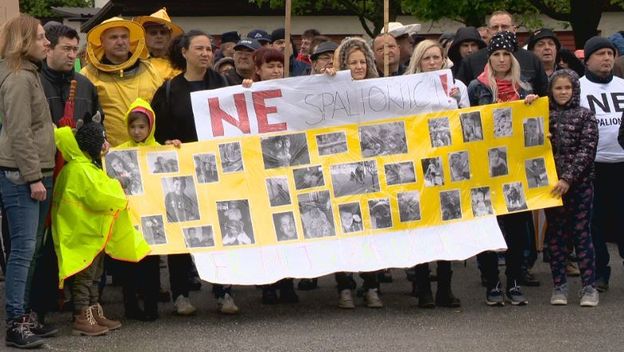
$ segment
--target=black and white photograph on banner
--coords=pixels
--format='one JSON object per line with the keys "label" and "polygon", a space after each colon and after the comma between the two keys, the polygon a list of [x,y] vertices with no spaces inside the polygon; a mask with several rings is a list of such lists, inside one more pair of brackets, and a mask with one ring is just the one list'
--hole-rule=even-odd
{"label": "black and white photograph on banner", "polygon": [[249,201],[245,199],[241,200],[217,201],[217,210],[223,246],[246,245],[255,243],[252,221],[250,214]]}
{"label": "black and white photograph on banner", "polygon": [[490,177],[504,176],[508,174],[507,149],[506,147],[496,147],[488,150],[489,169],[489,173]]}
{"label": "black and white photograph on banner", "polygon": [[287,212],[277,213],[273,214],[273,221],[277,239],[278,241],[282,241],[295,240],[298,236],[294,217],[293,212],[289,211]]}
{"label": "black and white photograph on banner", "polygon": [[186,247],[189,248],[214,247],[214,235],[212,226],[208,225],[207,226],[189,227],[183,229],[183,234]]}
{"label": "black and white photograph on banner", "polygon": [[224,173],[229,173],[240,172],[244,171],[244,166],[242,156],[242,152],[241,147],[239,142],[232,142],[232,143],[219,144],[219,149],[221,161],[221,166]]}
{"label": "black and white photograph on banner", "polygon": [[543,118],[539,117],[534,117],[532,118],[528,118],[523,121],[524,139],[524,143],[525,147],[536,146],[544,144],[544,133]]}
{"label": "black and white photograph on banner", "polygon": [[164,151],[160,152],[153,152],[147,153],[147,162],[149,167],[150,173],[154,174],[169,173],[175,173],[179,172],[179,168],[178,157],[177,152],[173,151]]}
{"label": "black and white photograph on banner", "polygon": [[397,197],[399,209],[400,221],[405,222],[416,221],[421,219],[420,204],[420,193],[417,191],[409,191],[407,192],[398,193]]}
{"label": "black and white photograph on banner", "polygon": [[167,240],[165,232],[164,223],[162,215],[151,215],[141,217],[141,224],[143,236],[146,242],[151,245],[159,245],[166,244]]}
{"label": "black and white photograph on banner", "polygon": [[494,136],[497,138],[508,137],[512,136],[513,132],[512,115],[512,108],[498,108],[493,111],[494,125]]}
{"label": "black and white photograph on banner", "polygon": [[126,195],[139,195],[143,194],[143,186],[140,168],[138,162],[137,154],[136,150],[125,150],[121,151],[112,151],[107,154],[105,158],[106,164],[106,171],[109,176],[116,179],[120,182],[123,189]]}
{"label": "black and white photograph on banner", "polygon": [[407,153],[407,149],[405,129],[405,125],[403,121],[399,121],[375,125],[361,126],[359,129],[360,144],[363,157],[369,157],[383,155],[389,155]]}
{"label": "black and white photograph on banner", "polygon": [[416,175],[413,162],[410,161],[406,162],[402,162],[386,164],[384,166],[386,181],[387,185],[395,185],[416,182]]}
{"label": "black and white photograph on banner", "polygon": [[273,207],[287,205],[291,204],[291,198],[288,183],[287,177],[274,177],[266,179],[267,192],[268,194],[270,205]]}
{"label": "black and white photograph on banner", "polygon": [[473,216],[478,217],[492,215],[493,211],[491,199],[490,188],[488,187],[480,187],[476,188],[471,188],[471,201]]}
{"label": "black and white photograph on banner", "polygon": [[469,155],[467,151],[461,151],[459,152],[449,153],[449,165],[451,177],[451,181],[455,182],[460,181],[469,180],[471,177],[470,168]]}
{"label": "black and white photograph on banner", "polygon": [[321,165],[315,165],[317,166],[312,166],[293,170],[293,174],[295,182],[295,188],[298,190],[324,186],[325,184],[322,167]]}
{"label": "black and white photograph on banner", "polygon": [[382,199],[378,199],[368,200],[369,213],[371,220],[371,228],[375,229],[388,228],[393,226],[392,222],[392,218],[389,199],[386,198]]}
{"label": "black and white photograph on banner", "polygon": [[462,214],[460,194],[459,190],[451,190],[449,191],[440,191],[440,200],[442,216],[442,220],[446,221],[449,220],[462,219]]}
{"label": "black and white photograph on banner", "polygon": [[380,188],[376,161],[370,160],[350,163],[334,165],[330,166],[330,170],[333,188],[335,197],[339,197],[349,195],[378,192]]}
{"label": "black and white photograph on banner", "polygon": [[531,159],[525,160],[525,170],[528,184],[528,188],[536,188],[546,186],[548,185],[548,179],[545,164],[545,160],[542,158]]}
{"label": "black and white photograph on banner", "polygon": [[444,178],[441,157],[434,157],[432,158],[426,158],[421,160],[424,177],[425,186],[429,187],[436,186],[440,186],[444,185]]}
{"label": "black and white photograph on banner", "polygon": [[219,181],[217,166],[216,155],[214,154],[207,153],[205,154],[197,154],[193,155],[195,170],[196,175],[198,183],[210,183]]}
{"label": "black and white photograph on banner", "polygon": [[433,118],[428,121],[429,133],[430,138],[432,147],[439,147],[448,146],[452,144],[450,127],[448,117],[442,117],[440,118]]}
{"label": "black and white photograph on banner", "polygon": [[463,141],[466,142],[480,141],[483,140],[483,131],[480,111],[474,111],[460,114],[461,128],[462,126]]}
{"label": "black and white photograph on banner", "polygon": [[339,209],[341,224],[342,229],[343,233],[348,233],[359,232],[363,230],[363,223],[360,205],[359,203],[348,203],[339,205]]}
{"label": "black and white photograph on banner", "polygon": [[320,156],[330,155],[347,152],[348,148],[346,138],[346,134],[343,132],[335,132],[333,133],[321,134],[316,136],[316,140],[318,148],[318,152]]}
{"label": "black and white photograph on banner", "polygon": [[164,201],[168,222],[181,222],[199,220],[199,207],[197,199],[197,194],[192,176],[177,176],[175,177],[164,177],[161,179],[163,190],[165,197]]}
{"label": "black and white photograph on banner", "polygon": [[505,184],[503,186],[503,192],[506,204],[508,211],[512,212],[517,211],[524,210],[528,209],[525,196],[523,189],[522,183],[518,182],[513,183]]}
{"label": "black and white photograph on banner", "polygon": [[329,190],[313,192],[298,195],[298,206],[300,211],[303,230],[304,232],[304,238],[308,239],[332,236],[335,236],[335,228]]}
{"label": "black and white photograph on banner", "polygon": [[281,135],[261,138],[261,147],[265,169],[269,169],[292,166],[310,164],[310,159],[307,141],[305,133],[297,133],[299,134]]}

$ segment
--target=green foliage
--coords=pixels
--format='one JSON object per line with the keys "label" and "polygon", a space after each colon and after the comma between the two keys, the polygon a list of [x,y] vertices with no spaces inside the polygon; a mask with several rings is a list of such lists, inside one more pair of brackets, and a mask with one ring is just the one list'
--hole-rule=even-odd
{"label": "green foliage", "polygon": [[52,17],[55,15],[51,10],[52,7],[89,7],[93,6],[93,0],[20,0],[19,3],[20,10],[22,13],[26,13],[34,17],[42,18],[43,17]]}
{"label": "green foliage", "polygon": [[[374,36],[381,32],[383,28],[383,0],[292,0],[292,13],[296,15],[311,15],[320,12],[352,14],[357,17],[368,35]],[[284,8],[285,4],[285,0],[249,0],[250,3],[254,3],[259,6],[268,5],[272,8]],[[400,12],[402,4],[406,0],[390,0],[390,20],[393,21]]]}

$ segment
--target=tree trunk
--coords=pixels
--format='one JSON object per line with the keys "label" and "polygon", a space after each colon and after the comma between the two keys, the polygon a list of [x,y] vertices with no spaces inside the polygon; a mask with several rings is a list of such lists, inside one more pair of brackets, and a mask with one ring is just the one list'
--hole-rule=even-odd
{"label": "tree trunk", "polygon": [[571,0],[570,3],[571,6],[570,21],[574,33],[576,49],[582,49],[586,41],[590,38],[598,34],[598,27],[603,10],[608,0],[597,0],[593,1],[579,0]]}

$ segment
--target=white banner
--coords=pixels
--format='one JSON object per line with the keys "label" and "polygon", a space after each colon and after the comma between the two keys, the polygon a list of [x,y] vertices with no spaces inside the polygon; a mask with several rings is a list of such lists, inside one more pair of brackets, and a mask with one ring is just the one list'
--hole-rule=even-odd
{"label": "white banner", "polygon": [[[447,95],[453,81],[450,70],[431,73],[356,81],[352,81],[348,72],[339,72],[334,78],[322,75],[258,82],[248,89],[239,86],[191,93],[198,136],[200,140],[262,134],[274,134],[284,131],[305,131],[311,129],[327,128],[330,133],[331,127],[372,122],[379,119],[412,115],[457,109],[455,101]],[[437,260],[463,260],[486,250],[499,250],[507,248],[494,215],[472,219],[450,222],[442,225],[355,236],[336,236],[328,238],[277,244],[233,247],[222,250],[192,253],[201,278],[209,282],[225,284],[267,284],[286,277],[311,278],[339,271],[370,271],[391,267],[410,267],[417,264]],[[251,190],[242,186],[240,192],[240,198],[246,197],[246,192],[266,192],[262,189]],[[252,172],[244,177],[254,177]]]}

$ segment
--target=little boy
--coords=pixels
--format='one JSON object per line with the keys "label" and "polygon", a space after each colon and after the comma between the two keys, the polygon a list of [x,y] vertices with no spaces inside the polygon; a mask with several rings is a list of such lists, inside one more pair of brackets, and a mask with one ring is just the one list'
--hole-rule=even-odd
{"label": "little boy", "polygon": [[98,283],[103,267],[103,250],[112,257],[124,261],[138,262],[148,254],[150,250],[148,245],[131,223],[127,208],[128,202],[119,182],[107,176],[101,167],[101,157],[109,151],[103,127],[98,121],[88,121],[77,130],[75,138],[69,126],[55,130],[55,142],[67,163],[59,174],[54,187],[52,210],[52,232],[59,265],[59,281],[62,288],[65,279],[74,275],[72,291],[74,303],[74,312],[73,335],[98,336],[121,327],[121,323],[105,317],[99,301]]}

